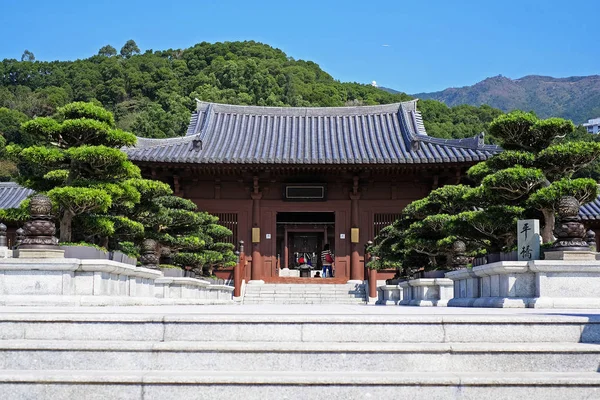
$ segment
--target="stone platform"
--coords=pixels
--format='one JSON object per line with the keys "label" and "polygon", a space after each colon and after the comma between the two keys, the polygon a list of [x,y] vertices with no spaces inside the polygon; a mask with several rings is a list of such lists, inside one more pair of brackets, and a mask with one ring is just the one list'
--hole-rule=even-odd
{"label": "stone platform", "polygon": [[291,399],[355,399],[400,397],[408,399],[432,398],[437,399],[593,399],[600,395],[600,311],[506,309],[389,307],[342,305],[243,305],[239,306],[72,307],[0,307],[0,392],[5,398],[66,399],[78,398],[143,399]]}

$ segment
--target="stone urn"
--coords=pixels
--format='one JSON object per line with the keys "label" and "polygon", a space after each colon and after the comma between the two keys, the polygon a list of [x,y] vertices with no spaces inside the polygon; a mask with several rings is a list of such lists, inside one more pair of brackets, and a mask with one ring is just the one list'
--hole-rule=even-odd
{"label": "stone urn", "polygon": [[455,270],[466,268],[469,262],[469,258],[466,254],[466,245],[462,240],[458,240],[453,243],[452,250],[452,257],[451,261],[452,267]]}
{"label": "stone urn", "polygon": [[553,232],[557,240],[553,244],[551,250],[558,251],[589,251],[589,246],[585,239],[587,232],[585,227],[581,222],[579,215],[580,204],[576,198],[571,196],[565,196],[560,199],[557,212],[558,218]]}
{"label": "stone urn", "polygon": [[141,253],[140,260],[143,267],[153,269],[159,269],[159,256],[157,253],[157,242],[152,239],[145,239],[142,244],[141,249]]}
{"label": "stone urn", "polygon": [[18,249],[57,249],[58,245],[58,238],[55,237],[56,229],[52,214],[52,203],[49,197],[45,195],[37,194],[30,199],[30,220],[25,223],[23,227],[25,236]]}

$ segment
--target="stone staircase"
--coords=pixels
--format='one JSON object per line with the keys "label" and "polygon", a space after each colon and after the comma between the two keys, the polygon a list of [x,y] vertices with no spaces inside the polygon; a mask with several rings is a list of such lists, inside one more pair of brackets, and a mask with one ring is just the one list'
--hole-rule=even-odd
{"label": "stone staircase", "polygon": [[366,298],[365,285],[348,283],[340,284],[248,284],[246,286],[243,304],[365,304]]}
{"label": "stone staircase", "polygon": [[0,313],[0,399],[161,399],[360,399],[391,398],[414,399],[561,399],[600,399],[600,318],[574,315],[548,315],[529,313],[501,313],[440,315],[438,310],[420,310],[408,314],[382,307],[355,306],[343,313],[340,308],[315,306],[208,306],[176,308],[151,307],[24,310]]}

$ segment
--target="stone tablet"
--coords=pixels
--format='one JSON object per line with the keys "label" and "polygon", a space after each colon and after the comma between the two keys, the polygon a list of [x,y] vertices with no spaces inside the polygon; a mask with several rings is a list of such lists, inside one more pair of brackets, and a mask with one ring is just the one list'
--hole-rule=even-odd
{"label": "stone tablet", "polygon": [[531,219],[529,220],[519,220],[517,224],[517,229],[518,247],[517,252],[519,261],[540,260],[540,252],[541,238],[540,233],[539,220],[535,219]]}

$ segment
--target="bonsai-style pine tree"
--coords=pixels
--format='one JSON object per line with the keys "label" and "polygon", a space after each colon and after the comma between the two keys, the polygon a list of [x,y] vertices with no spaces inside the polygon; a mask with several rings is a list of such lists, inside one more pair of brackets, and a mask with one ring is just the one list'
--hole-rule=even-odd
{"label": "bonsai-style pine tree", "polygon": [[129,180],[141,178],[139,168],[129,161],[120,147],[134,145],[137,140],[133,134],[116,129],[112,113],[91,103],[75,102],[60,108],[55,116],[33,119],[23,124],[23,129],[37,144],[23,149],[17,145],[8,146],[7,151],[16,159],[19,171],[18,182],[39,192],[46,192],[57,208],[60,224],[60,241],[69,242],[76,239],[101,244],[114,234],[116,228],[126,226],[139,234],[143,232],[142,226],[119,215],[139,202],[141,196]]}
{"label": "bonsai-style pine tree", "polygon": [[146,237],[156,240],[159,244],[163,262],[167,259],[169,263],[180,267],[193,269],[199,274],[211,275],[213,267],[222,266],[226,267],[235,265],[236,256],[233,252],[234,245],[222,241],[233,232],[218,224],[218,218],[207,213],[198,211],[196,205],[191,201],[174,196],[170,187],[162,182],[155,181],[135,180],[133,184],[141,194],[141,201],[129,214],[130,218],[140,222],[144,227]]}
{"label": "bonsai-style pine tree", "polygon": [[381,231],[373,251],[379,257],[372,267],[378,268],[394,266],[408,268],[422,266],[430,268],[449,267],[452,243],[459,239],[465,242],[472,255],[483,251],[489,253],[508,250],[514,247],[516,239],[516,221],[524,217],[542,217],[542,237],[544,242],[552,241],[552,230],[554,226],[554,215],[560,197],[567,195],[574,196],[583,204],[592,200],[597,196],[597,183],[591,179],[571,179],[574,173],[600,157],[600,143],[578,141],[561,143],[574,129],[572,122],[556,118],[540,120],[532,114],[517,111],[499,117],[490,124],[490,131],[500,142],[505,151],[470,168],[467,177],[480,186],[472,187],[461,185],[444,187],[431,192],[425,199],[417,200],[406,207],[400,220]]}

